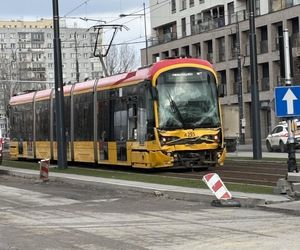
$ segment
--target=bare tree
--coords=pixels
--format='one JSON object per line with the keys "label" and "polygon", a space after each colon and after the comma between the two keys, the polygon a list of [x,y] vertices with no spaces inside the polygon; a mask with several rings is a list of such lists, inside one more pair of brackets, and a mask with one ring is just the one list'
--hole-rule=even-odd
{"label": "bare tree", "polygon": [[122,73],[130,71],[135,69],[136,67],[136,57],[134,49],[126,44],[119,46],[112,46],[106,58],[106,64],[107,70],[109,75],[113,75]]}

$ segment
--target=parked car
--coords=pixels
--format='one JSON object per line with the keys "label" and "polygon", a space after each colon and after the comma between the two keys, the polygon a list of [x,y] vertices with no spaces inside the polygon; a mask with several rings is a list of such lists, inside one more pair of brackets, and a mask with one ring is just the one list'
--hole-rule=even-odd
{"label": "parked car", "polygon": [[[266,140],[266,146],[268,151],[270,152],[278,150],[281,152],[285,152],[287,151],[288,133],[288,126],[286,122],[280,122],[272,131],[267,137]],[[296,146],[299,147],[300,145],[298,142],[300,142],[300,122],[296,120],[295,124],[297,125],[297,129],[294,133]]]}

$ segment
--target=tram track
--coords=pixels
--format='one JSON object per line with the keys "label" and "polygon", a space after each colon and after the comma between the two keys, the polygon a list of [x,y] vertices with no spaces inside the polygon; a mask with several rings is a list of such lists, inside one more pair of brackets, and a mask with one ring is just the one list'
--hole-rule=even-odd
{"label": "tram track", "polygon": [[[207,170],[199,169],[179,169],[157,170],[151,171],[150,170],[151,174],[162,176],[188,179],[200,181],[205,174],[213,172],[218,174],[224,182],[242,184],[249,184],[269,186],[275,186],[278,179],[286,177],[287,169],[286,162],[282,161],[258,161],[235,159],[233,160],[229,160],[225,162],[224,166],[221,167],[211,168]],[[98,166],[97,168],[113,171],[136,172],[147,175],[149,171],[129,168],[119,167],[104,166],[102,167]],[[9,161],[9,157],[6,151],[3,158]],[[91,166],[85,166],[83,167],[90,168],[94,168]],[[77,165],[78,168],[82,166]]]}
{"label": "tram track", "polygon": [[278,179],[285,177],[287,170],[286,163],[282,162],[253,161],[249,160],[241,161],[243,160],[231,161],[227,161],[223,167],[218,167],[207,170],[196,169],[198,170],[174,171],[162,172],[161,175],[184,178],[201,180],[204,175],[208,173],[213,172],[217,173],[222,179],[225,182],[244,184],[250,184],[270,186],[275,186]]}

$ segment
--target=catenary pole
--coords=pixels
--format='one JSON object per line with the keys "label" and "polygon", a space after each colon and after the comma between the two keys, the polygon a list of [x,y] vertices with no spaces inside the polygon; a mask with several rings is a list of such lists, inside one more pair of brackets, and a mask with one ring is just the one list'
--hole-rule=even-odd
{"label": "catenary pole", "polygon": [[77,38],[77,34],[75,31],[74,36],[75,44],[75,48],[76,64],[76,81],[78,84],[80,76],[79,69],[78,54],[78,49]]}
{"label": "catenary pole", "polygon": [[249,0],[249,22],[250,32],[249,36],[250,44],[250,59],[251,81],[251,99],[252,103],[251,107],[252,119],[252,125],[253,151],[253,159],[262,159],[261,135],[260,122],[260,108],[259,93],[257,79],[257,56],[256,43],[255,20],[255,0]]}
{"label": "catenary pole", "polygon": [[239,113],[239,143],[241,144],[245,144],[244,118],[243,99],[243,88],[242,75],[241,56],[240,45],[241,47],[240,38],[240,34],[238,16],[238,11],[236,14],[236,37],[237,61],[237,77],[238,93]]}
{"label": "catenary pole", "polygon": [[54,59],[55,81],[55,100],[56,122],[56,130],[57,152],[57,162],[58,168],[62,169],[67,167],[66,150],[66,146],[64,116],[64,101],[63,82],[62,71],[61,48],[61,44],[59,26],[59,19],[58,0],[52,0],[53,8],[53,27],[54,37],[53,41],[54,47]]}

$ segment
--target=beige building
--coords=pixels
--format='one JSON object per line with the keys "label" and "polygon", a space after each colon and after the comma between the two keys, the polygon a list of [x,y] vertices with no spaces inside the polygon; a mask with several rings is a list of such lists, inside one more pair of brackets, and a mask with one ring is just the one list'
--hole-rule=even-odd
{"label": "beige building", "polygon": [[[243,116],[246,122],[245,135],[246,141],[251,141],[252,136],[251,123],[251,100],[250,71],[249,24],[247,8],[248,0],[232,1],[222,0],[214,1],[172,0],[170,4],[166,4],[162,1],[151,0],[151,8],[150,12],[152,33],[151,42],[147,50],[151,62],[174,56],[187,56],[198,57],[210,61],[218,72],[222,83],[226,85],[227,95],[221,99],[221,105],[232,105],[239,106],[238,99],[238,56],[237,52],[239,47],[237,32],[239,32],[240,40],[240,51],[242,84]],[[299,29],[300,1],[294,0],[256,1],[256,28],[258,72],[258,83],[260,95],[261,136],[263,140],[279,119],[275,117],[274,102],[274,87],[283,84],[280,74],[279,45],[279,37],[283,29],[288,29],[291,39],[293,57],[294,79],[294,84],[300,84],[300,42]],[[145,64],[145,55],[146,49],[142,49],[142,64]]]}

